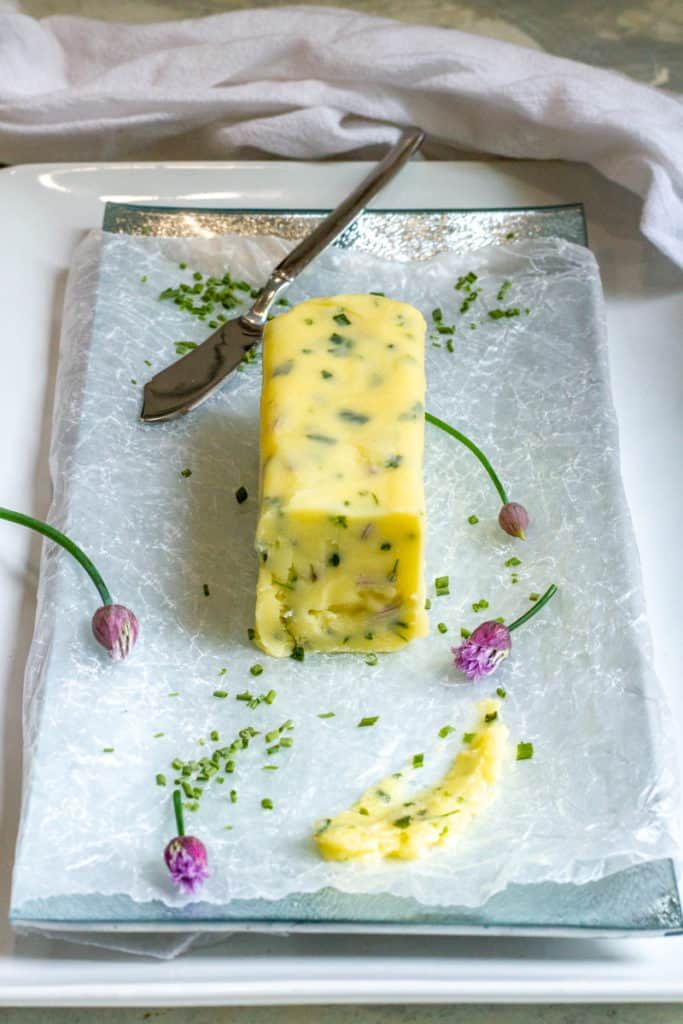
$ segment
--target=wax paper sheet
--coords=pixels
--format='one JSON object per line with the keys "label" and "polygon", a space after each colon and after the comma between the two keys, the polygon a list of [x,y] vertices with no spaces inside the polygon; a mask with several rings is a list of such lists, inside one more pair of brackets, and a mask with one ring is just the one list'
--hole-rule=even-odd
{"label": "wax paper sheet", "polygon": [[[119,601],[132,607],[142,623],[139,643],[128,663],[111,665],[88,634],[96,597],[83,573],[58,549],[47,547],[42,567],[37,627],[26,679],[26,779],[12,905],[15,916],[26,902],[56,895],[119,894],[180,908],[189,900],[172,887],[161,854],[175,830],[171,808],[172,759],[202,756],[249,724],[262,732],[241,755],[226,785],[207,785],[199,811],[188,813],[188,830],[206,842],[212,871],[201,898],[214,904],[321,890],[412,896],[425,904],[477,906],[511,882],[589,881],[622,867],[675,853],[675,784],[666,706],[653,673],[635,544],[620,480],[615,420],[609,392],[601,289],[595,260],[586,249],[551,237],[413,263],[394,263],[352,251],[327,251],[287,293],[291,301],[343,291],[382,290],[456,326],[452,353],[433,329],[427,346],[428,409],[475,437],[533,521],[525,544],[504,535],[497,526],[498,498],[472,454],[430,425],[426,425],[427,577],[431,601],[431,635],[369,666],[362,655],[308,655],[303,663],[267,658],[249,642],[257,564],[252,545],[257,513],[257,435],[260,364],[248,364],[207,404],[187,418],[148,426],[139,421],[142,381],[173,359],[176,341],[201,341],[211,329],[158,295],[196,270],[260,283],[291,243],[276,238],[151,238],[93,233],[82,243],[74,259],[66,301],[52,458],[55,497],[50,519],[87,548]],[[311,839],[313,823],[349,805],[369,784],[423,752],[422,785],[439,777],[475,720],[475,702],[504,686],[501,714],[516,742],[533,742],[534,759],[508,762],[497,801],[452,848],[418,862],[362,866],[321,862]],[[515,617],[553,580],[560,592],[533,622],[514,634],[513,655],[491,679],[473,685],[454,670],[450,646],[485,617]],[[291,718],[293,747],[267,757],[262,734]],[[477,274],[481,295],[464,314],[454,282],[469,270]],[[252,710],[235,696],[246,689],[278,696]],[[435,597],[433,579],[450,576],[450,596]],[[518,307],[519,315],[493,320],[488,310]],[[380,716],[372,728],[357,728],[365,716]],[[233,495],[242,485],[250,497],[240,505]],[[443,740],[437,734],[448,723],[456,730]],[[257,679],[249,671],[256,661],[265,668]]]}

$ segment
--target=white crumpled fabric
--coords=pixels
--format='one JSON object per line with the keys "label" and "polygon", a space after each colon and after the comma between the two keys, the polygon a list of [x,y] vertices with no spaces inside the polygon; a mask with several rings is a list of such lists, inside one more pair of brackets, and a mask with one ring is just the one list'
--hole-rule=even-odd
{"label": "white crumpled fabric", "polygon": [[[12,903],[15,918],[31,900],[113,893],[181,908],[188,900],[172,887],[161,854],[173,831],[170,760],[195,757],[226,743],[246,724],[265,731],[291,718],[293,748],[267,758],[260,735],[222,786],[212,783],[188,826],[208,847],[211,873],[200,897],[209,903],[316,891],[327,885],[347,892],[407,895],[427,904],[477,906],[512,882],[587,882],[619,867],[674,854],[675,779],[667,710],[652,668],[636,548],[620,479],[616,429],[608,382],[602,297],[597,267],[589,250],[552,238],[485,248],[468,257],[450,253],[425,263],[391,263],[354,251],[329,250],[289,290],[292,302],[316,294],[377,290],[414,302],[428,318],[436,305],[457,328],[453,353],[427,343],[428,409],[464,429],[483,446],[514,498],[528,506],[533,522],[526,544],[514,541],[497,527],[498,498],[472,454],[427,424],[426,428],[427,572],[431,636],[368,667],[362,656],[307,656],[305,663],[270,659],[249,644],[257,563],[252,547],[257,511],[257,432],[260,365],[249,365],[193,415],[167,424],[145,425],[138,421],[142,381],[173,358],[175,340],[201,340],[209,329],[157,295],[194,271],[232,273],[258,284],[289,245],[280,239],[128,237],[95,232],[82,243],[73,262],[66,300],[52,456],[55,497],[50,519],[86,547],[119,601],[133,608],[142,623],[139,643],[129,662],[113,666],[97,649],[88,632],[96,594],[70,558],[51,546],[44,554],[36,632],[26,678],[26,780]],[[475,720],[475,703],[500,685],[508,691],[500,712],[514,740],[534,742],[533,760],[508,763],[497,801],[450,850],[419,862],[366,866],[324,863],[311,841],[313,823],[346,807],[371,783],[423,751],[425,782],[439,776]],[[484,618],[517,616],[553,580],[560,592],[538,617],[514,634],[512,658],[489,680],[469,685],[455,672],[449,647]],[[464,317],[453,281],[469,269],[478,273],[483,295]],[[504,279],[512,282],[503,305],[521,307],[521,316],[494,321],[485,315]],[[250,711],[236,693],[278,691],[274,703]],[[450,597],[434,597],[433,579],[450,575]],[[361,716],[380,715],[373,728],[357,728]],[[516,585],[505,561],[519,556]],[[470,605],[484,597],[490,609],[477,615]],[[457,730],[445,741],[436,734],[448,722]],[[242,506],[233,497],[241,484],[250,494]],[[248,670],[258,660],[265,670],[256,680]],[[155,773],[165,772],[170,786],[156,786]]]}
{"label": "white crumpled fabric", "polygon": [[297,6],[229,11],[209,17],[152,24],[119,24],[75,17],[32,18],[22,14],[0,14],[0,156],[7,162],[144,159],[223,159],[237,155],[265,154],[300,159],[321,159],[396,140],[399,128],[416,123],[426,131],[432,151],[451,147],[509,157],[582,161],[643,198],[642,229],[645,236],[679,265],[683,265],[683,104],[679,95],[644,85],[614,72],[464,32],[433,26],[408,24],[338,8]]}

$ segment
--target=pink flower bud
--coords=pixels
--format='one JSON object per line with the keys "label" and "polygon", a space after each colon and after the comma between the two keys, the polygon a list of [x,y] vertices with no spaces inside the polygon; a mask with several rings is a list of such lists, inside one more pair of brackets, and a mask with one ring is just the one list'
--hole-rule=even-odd
{"label": "pink flower bud", "polygon": [[527,511],[522,505],[515,502],[509,502],[502,506],[499,515],[499,524],[503,531],[512,536],[521,539],[525,539],[525,533],[529,524],[529,517]]}
{"label": "pink flower bud", "polygon": [[452,648],[456,667],[471,680],[475,681],[492,673],[509,654],[511,647],[510,631],[503,624],[493,621],[486,621],[477,627],[463,644],[456,648]]}
{"label": "pink flower bud", "polygon": [[136,616],[124,606],[116,604],[109,604],[101,607],[94,613],[92,621],[92,630],[96,639],[108,652],[114,661],[124,660],[130,653],[137,639],[139,628]]}
{"label": "pink flower bud", "polygon": [[209,874],[207,863],[207,852],[203,843],[196,837],[184,835],[172,839],[167,845],[164,852],[164,857],[173,882],[185,893],[192,894],[197,892]]}

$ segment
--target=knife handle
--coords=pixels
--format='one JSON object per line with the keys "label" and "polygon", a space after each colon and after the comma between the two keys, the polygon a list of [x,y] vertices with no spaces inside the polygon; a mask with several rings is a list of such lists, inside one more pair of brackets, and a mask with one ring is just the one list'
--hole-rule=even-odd
{"label": "knife handle", "polygon": [[425,137],[424,132],[416,127],[405,132],[366,178],[330,213],[277,265],[259,297],[249,312],[242,319],[257,326],[265,322],[270,306],[281,290],[289,284],[347,227],[361,214],[368,203],[395,175],[420,147]]}

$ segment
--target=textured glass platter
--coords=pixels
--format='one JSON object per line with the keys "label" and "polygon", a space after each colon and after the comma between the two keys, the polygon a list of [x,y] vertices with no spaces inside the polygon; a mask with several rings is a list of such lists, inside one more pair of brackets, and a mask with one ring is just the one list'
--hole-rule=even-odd
{"label": "textured glass platter", "polygon": [[[67,900],[48,899],[24,906],[16,921],[32,921],[57,928],[93,926],[105,931],[108,925],[135,928],[182,927],[236,930],[238,926],[312,927],[375,929],[476,931],[520,929],[551,933],[579,928],[597,932],[671,932],[681,928],[681,914],[671,862],[665,860],[641,865],[582,886],[547,883],[531,886],[511,886],[477,910],[454,907],[424,906],[413,900],[387,896],[362,896],[329,890],[272,901],[234,901],[223,907],[198,902],[180,912],[153,901],[143,905],[120,897],[91,897]],[[426,259],[443,250],[470,252],[513,235],[518,239],[556,236],[578,243],[585,242],[582,213],[578,206],[524,211],[377,213],[362,219],[360,228],[346,234],[341,244],[385,257],[400,252],[405,258]],[[143,235],[274,234],[294,239],[310,229],[315,213],[158,210],[108,207],[105,229]]]}

